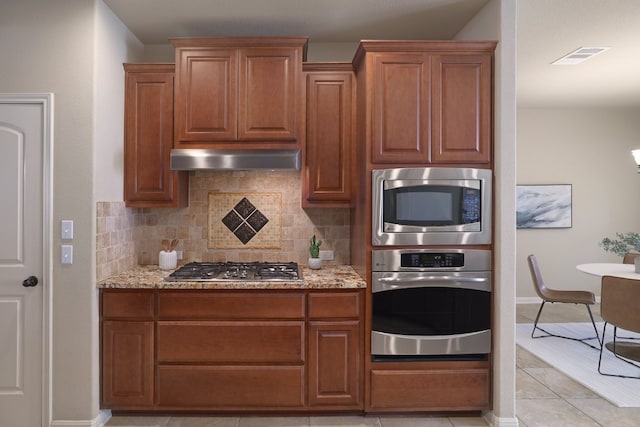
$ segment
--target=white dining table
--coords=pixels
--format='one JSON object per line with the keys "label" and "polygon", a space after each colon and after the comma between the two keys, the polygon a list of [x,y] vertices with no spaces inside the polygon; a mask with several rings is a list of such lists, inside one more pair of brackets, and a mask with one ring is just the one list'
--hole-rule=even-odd
{"label": "white dining table", "polygon": [[640,273],[636,273],[634,264],[612,263],[587,263],[578,265],[575,267],[580,271],[589,274],[602,277],[603,276],[612,276],[631,279],[640,280]]}

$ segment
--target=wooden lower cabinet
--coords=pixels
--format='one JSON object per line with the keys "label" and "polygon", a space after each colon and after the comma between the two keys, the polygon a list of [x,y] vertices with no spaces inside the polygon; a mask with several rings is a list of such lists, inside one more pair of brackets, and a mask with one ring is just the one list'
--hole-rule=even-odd
{"label": "wooden lower cabinet", "polygon": [[131,409],[129,410],[153,408],[153,386],[154,372],[153,353],[154,349],[153,332],[153,321],[102,321],[102,406],[108,408]]}
{"label": "wooden lower cabinet", "polygon": [[165,411],[193,411],[224,412],[253,411],[263,413],[282,411],[300,412],[325,411],[363,411],[362,376],[362,337],[360,317],[363,311],[364,290],[281,291],[189,290],[131,290],[101,289],[102,363],[102,390],[101,407],[112,410],[156,412]]}
{"label": "wooden lower cabinet", "polygon": [[309,405],[323,407],[350,408],[357,409],[361,407],[361,385],[359,339],[359,322],[355,320],[342,322],[311,322],[309,326],[309,359],[308,363],[309,375]]}
{"label": "wooden lower cabinet", "polygon": [[413,364],[408,362],[398,367],[381,365],[372,368],[370,375],[370,400],[367,410],[374,412],[456,411],[474,411],[488,409],[490,405],[490,380],[488,362],[440,362]]}

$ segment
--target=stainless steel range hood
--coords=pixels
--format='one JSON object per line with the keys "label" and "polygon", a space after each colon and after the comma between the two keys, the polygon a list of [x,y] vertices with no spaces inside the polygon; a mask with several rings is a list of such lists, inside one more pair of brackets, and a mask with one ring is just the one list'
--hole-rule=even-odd
{"label": "stainless steel range hood", "polygon": [[226,170],[279,169],[300,170],[300,150],[288,149],[249,150],[241,149],[172,149],[171,154],[170,166],[172,170]]}

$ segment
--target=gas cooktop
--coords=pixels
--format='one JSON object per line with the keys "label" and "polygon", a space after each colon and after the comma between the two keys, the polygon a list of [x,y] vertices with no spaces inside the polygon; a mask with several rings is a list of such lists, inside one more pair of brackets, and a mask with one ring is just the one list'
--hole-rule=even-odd
{"label": "gas cooktop", "polygon": [[225,262],[191,262],[181,267],[165,278],[165,281],[289,281],[302,282],[302,275],[296,262],[253,262],[247,263]]}

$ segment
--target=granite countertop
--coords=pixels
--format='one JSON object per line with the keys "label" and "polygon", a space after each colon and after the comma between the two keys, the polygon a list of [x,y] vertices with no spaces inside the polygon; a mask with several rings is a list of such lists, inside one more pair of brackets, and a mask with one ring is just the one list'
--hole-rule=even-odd
{"label": "granite countertop", "polygon": [[303,282],[280,281],[276,282],[238,281],[210,282],[168,282],[163,279],[174,270],[162,270],[156,265],[143,265],[101,281],[97,283],[98,288],[142,289],[349,289],[366,288],[366,281],[360,277],[351,266],[346,265],[336,266],[325,266],[319,270],[312,270],[306,267],[302,267]]}

